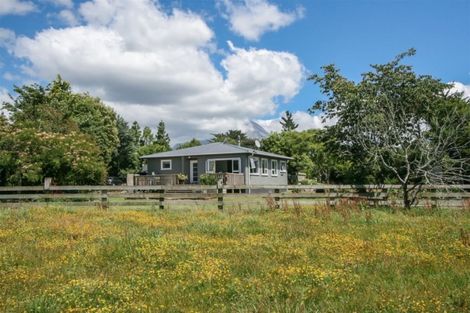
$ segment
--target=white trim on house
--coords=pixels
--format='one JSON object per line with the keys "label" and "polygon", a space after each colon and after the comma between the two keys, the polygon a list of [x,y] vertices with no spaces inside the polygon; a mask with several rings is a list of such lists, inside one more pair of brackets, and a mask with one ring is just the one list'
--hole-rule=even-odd
{"label": "white trim on house", "polygon": [[[215,173],[216,167],[216,161],[227,161],[231,160],[232,162],[232,173],[241,173],[241,158],[237,157],[239,158],[223,158],[207,159],[206,162],[206,173]],[[238,161],[238,170],[236,171],[234,171],[234,162],[232,161]],[[214,161],[214,166],[213,170],[210,170],[210,162],[211,162]]]}
{"label": "white trim on house", "polygon": [[[257,176],[261,175],[260,174],[260,158],[258,157],[249,157],[249,171],[250,175]],[[255,163],[254,162],[257,162],[256,166],[254,168],[252,167]],[[251,172],[252,169],[256,169],[256,172]],[[253,164],[252,162],[253,161]]]}
{"label": "white trim on house", "polygon": [[[269,176],[269,164],[268,159],[262,158],[260,161],[261,166],[260,167],[261,171],[261,175],[264,176]],[[266,162],[266,166],[263,165],[264,162]]]}
{"label": "white trim on house", "polygon": [[[171,170],[172,170],[172,160],[170,159],[162,159],[160,163],[160,168],[162,171]],[[165,163],[169,163],[169,168],[167,168],[162,165]]]}
{"label": "white trim on house", "polygon": [[280,172],[283,173],[287,172],[287,162],[282,160],[280,162]]}
{"label": "white trim on house", "polygon": [[[271,160],[271,176],[275,177],[278,176],[279,172],[278,165],[278,160],[272,159]],[[275,166],[273,165],[275,162]]]}
{"label": "white trim on house", "polygon": [[[199,182],[199,169],[198,160],[190,160],[190,175],[189,180],[190,178],[190,183],[195,183]],[[194,179],[194,169],[193,164],[196,164],[197,166],[197,170],[198,174],[197,176],[197,180]]]}

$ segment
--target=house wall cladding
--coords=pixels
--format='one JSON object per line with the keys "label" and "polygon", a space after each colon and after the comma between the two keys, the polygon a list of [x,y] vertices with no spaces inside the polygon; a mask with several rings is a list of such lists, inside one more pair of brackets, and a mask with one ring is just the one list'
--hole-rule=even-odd
{"label": "house wall cladding", "polygon": [[[255,156],[256,158],[263,159],[268,159],[268,174],[266,175],[261,174],[261,168],[258,174],[251,174],[248,167],[246,172],[250,177],[246,179],[246,183],[252,185],[288,185],[288,176],[287,172],[280,172],[280,162],[286,160],[269,157]],[[271,160],[278,160],[278,176],[272,176],[271,171]],[[247,162],[249,161],[249,157],[247,157]]]}
{"label": "house wall cladding", "polygon": [[[268,174],[264,176],[261,172],[258,174],[250,174],[250,160],[251,155],[243,154],[226,154],[224,155],[214,155],[191,157],[152,158],[147,160],[148,168],[148,173],[157,175],[166,174],[172,174],[185,173],[189,178],[190,164],[190,160],[197,160],[199,173],[200,175],[206,173],[207,161],[210,159],[225,159],[240,158],[240,168],[241,172],[245,177],[245,184],[258,185],[287,185],[288,181],[288,177],[287,172],[280,172],[280,162],[286,160],[271,157],[255,156],[256,158],[268,160]],[[278,160],[278,175],[273,177],[271,170],[271,160]],[[171,170],[161,170],[161,160],[171,160],[172,166]]]}

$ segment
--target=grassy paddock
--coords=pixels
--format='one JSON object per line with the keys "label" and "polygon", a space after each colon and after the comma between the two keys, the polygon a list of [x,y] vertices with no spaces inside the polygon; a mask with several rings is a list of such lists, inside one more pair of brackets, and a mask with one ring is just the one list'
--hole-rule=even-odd
{"label": "grassy paddock", "polygon": [[336,209],[325,207],[296,207],[278,210],[244,210],[230,208],[222,212],[210,209],[188,210],[142,210],[117,208],[106,211],[90,208],[59,208],[0,209],[0,311],[15,312],[291,312],[470,312],[470,210],[414,210],[404,213],[344,206]]}

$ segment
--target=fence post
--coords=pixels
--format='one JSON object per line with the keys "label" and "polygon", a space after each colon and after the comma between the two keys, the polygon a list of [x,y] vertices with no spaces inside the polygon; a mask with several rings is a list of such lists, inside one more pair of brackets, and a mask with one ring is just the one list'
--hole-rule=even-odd
{"label": "fence post", "polygon": [[218,183],[217,186],[217,192],[218,208],[219,210],[223,210],[224,205],[223,196],[223,183]]}
{"label": "fence post", "polygon": [[274,189],[275,197],[274,196],[275,204],[276,209],[279,209],[280,207],[280,198],[279,193],[280,195],[280,189]]}
{"label": "fence post", "polygon": [[162,186],[162,189],[158,189],[160,190],[158,191],[160,195],[159,196],[159,209],[163,210],[164,208],[164,195],[165,191]]}
{"label": "fence post", "polygon": [[109,206],[107,191],[106,190],[102,190],[101,193],[101,208],[103,209],[107,209]]}

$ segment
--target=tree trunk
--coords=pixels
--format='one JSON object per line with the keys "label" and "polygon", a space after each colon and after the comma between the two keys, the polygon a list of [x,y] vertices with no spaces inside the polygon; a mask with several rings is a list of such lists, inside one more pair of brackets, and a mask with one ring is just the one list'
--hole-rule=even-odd
{"label": "tree trunk", "polygon": [[403,184],[402,186],[403,192],[403,204],[405,209],[409,210],[411,207],[411,202],[410,198],[409,189],[407,184]]}

